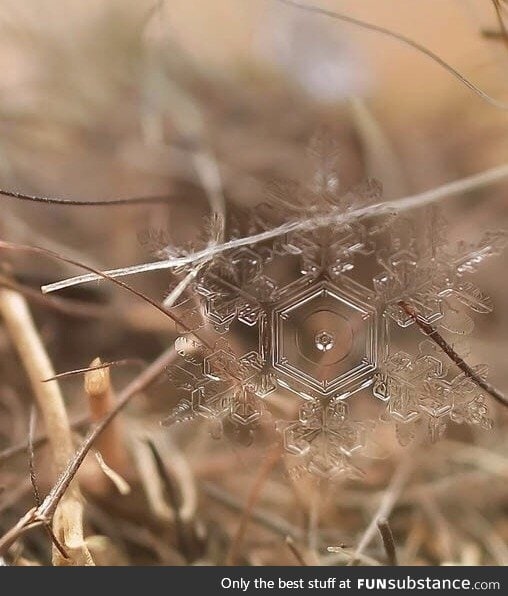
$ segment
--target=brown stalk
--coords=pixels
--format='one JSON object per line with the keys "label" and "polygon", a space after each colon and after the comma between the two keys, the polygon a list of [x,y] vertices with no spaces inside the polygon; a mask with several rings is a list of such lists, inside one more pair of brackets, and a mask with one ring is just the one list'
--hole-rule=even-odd
{"label": "brown stalk", "polygon": [[103,318],[105,315],[105,307],[96,306],[80,301],[57,297],[49,297],[40,295],[40,291],[12,280],[5,276],[0,274],[0,287],[5,287],[16,291],[21,294],[30,301],[44,308],[50,308],[64,315],[82,318]]}
{"label": "brown stalk", "polygon": [[46,197],[26,194],[15,191],[0,189],[0,195],[7,198],[11,198],[23,201],[64,206],[95,206],[99,207],[118,206],[160,203],[166,203],[173,197],[167,196],[154,196],[125,198],[106,200],[81,200],[65,198]]}
{"label": "brown stalk", "polygon": [[[29,469],[30,482],[32,486],[34,498],[36,505],[40,507],[41,501],[40,492],[38,486],[35,465],[35,454],[33,440],[35,429],[37,413],[35,407],[32,406],[31,411],[29,424],[28,443]],[[69,556],[53,532],[49,523],[43,526],[50,539],[63,558],[68,560]]]}
{"label": "brown stalk", "polygon": [[76,375],[104,369],[108,369],[113,366],[132,365],[145,365],[146,363],[143,359],[131,358],[129,359],[125,359],[107,362],[103,363],[98,359],[101,363],[96,365],[90,366],[85,368],[75,369],[56,374],[52,377],[47,379],[43,379],[42,382],[47,382],[58,379],[70,377]]}
{"label": "brown stalk", "polygon": [[[54,369],[36,328],[25,299],[17,292],[3,288],[0,292],[0,312],[28,376],[49,437],[53,463],[58,474],[62,473],[73,453],[72,433],[60,388],[57,382],[41,383],[41,379],[54,375]],[[74,482],[53,521],[53,529],[58,540],[71,555],[71,562],[78,564],[94,564],[84,542],[82,522],[82,502],[78,485]],[[65,564],[57,548],[53,555],[54,564]],[[72,542],[72,549],[67,545]],[[49,518],[43,521],[49,523]]]}
{"label": "brown stalk", "polygon": [[457,366],[464,374],[490,395],[503,406],[508,407],[508,397],[490,383],[483,378],[462,359],[453,348],[440,334],[435,327],[424,320],[416,308],[404,301],[401,301],[397,304],[404,310],[407,315],[411,317],[424,334],[437,344],[441,349]]}
{"label": "brown stalk", "polygon": [[88,432],[86,437],[47,496],[43,501],[40,507],[32,508],[0,539],[0,556],[2,556],[11,545],[25,533],[32,528],[45,523],[52,518],[59,503],[69,487],[75,475],[95,441],[108,426],[119,412],[128,404],[132,397],[152,384],[173,360],[178,356],[172,346],[165,351],[137,377],[120,392],[114,409]]}
{"label": "brown stalk", "polygon": [[281,447],[278,445],[267,454],[263,463],[260,468],[249,493],[242,515],[241,519],[236,532],[231,542],[229,550],[226,559],[228,565],[234,565],[237,559],[237,556],[242,544],[251,518],[251,514],[254,507],[260,496],[263,486],[266,481],[268,476],[279,460],[281,455]]}
{"label": "brown stalk", "polygon": [[382,539],[384,548],[387,556],[387,562],[389,566],[398,566],[396,547],[392,531],[388,521],[386,518],[379,518],[377,521],[377,526]]}
{"label": "brown stalk", "polygon": [[[103,368],[100,358],[95,358],[90,365],[92,370],[85,372],[84,387],[88,400],[91,422],[96,425],[115,408],[115,397],[111,382],[109,367]],[[117,416],[97,439],[95,447],[100,453],[105,463],[116,472],[122,476],[128,475],[129,463],[122,432],[121,421]]]}
{"label": "brown stalk", "polygon": [[97,275],[136,296],[153,307],[168,318],[173,321],[176,326],[187,332],[192,332],[209,350],[213,350],[213,346],[195,330],[190,329],[186,323],[180,319],[177,315],[146,295],[124,282],[106,273],[95,268],[70,258],[65,257],[57,252],[39,247],[14,243],[0,240],[0,249],[23,252],[45,256],[63,262],[70,264]]}
{"label": "brown stalk", "polygon": [[286,545],[297,561],[300,566],[308,566],[308,564],[303,556],[303,555],[295,544],[294,540],[290,536],[286,536],[285,541]]}
{"label": "brown stalk", "polygon": [[398,466],[389,484],[384,493],[378,508],[371,520],[370,523],[364,532],[353,554],[348,566],[357,565],[360,561],[364,551],[369,545],[376,534],[378,527],[378,521],[388,517],[398,500],[406,484],[412,469],[411,453],[408,453]]}

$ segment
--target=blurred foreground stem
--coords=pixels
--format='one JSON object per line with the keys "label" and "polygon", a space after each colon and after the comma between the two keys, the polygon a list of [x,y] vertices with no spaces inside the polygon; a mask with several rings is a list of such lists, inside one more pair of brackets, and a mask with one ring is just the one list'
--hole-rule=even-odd
{"label": "blurred foreground stem", "polygon": [[[0,290],[0,311],[9,334],[22,362],[31,384],[38,407],[42,414],[48,436],[54,465],[57,473],[62,474],[73,454],[72,432],[60,387],[57,381],[42,383],[44,379],[55,375],[54,369],[36,328],[26,301],[18,292],[5,288]],[[65,559],[56,548],[53,552],[53,564],[94,565],[84,540],[82,519],[83,515],[82,499],[77,482],[72,482],[54,515],[53,524],[53,533],[69,554],[69,560]]]}

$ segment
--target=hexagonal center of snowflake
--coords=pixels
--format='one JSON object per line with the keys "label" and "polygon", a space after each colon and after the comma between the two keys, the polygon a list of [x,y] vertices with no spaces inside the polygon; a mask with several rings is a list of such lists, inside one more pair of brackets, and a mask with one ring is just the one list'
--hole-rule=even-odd
{"label": "hexagonal center of snowflake", "polygon": [[325,281],[316,284],[307,289],[288,298],[274,312],[274,344],[273,365],[279,372],[279,383],[305,397],[314,397],[318,395],[346,395],[372,383],[372,375],[376,367],[378,346],[382,334],[375,309],[364,301],[369,294],[368,290],[350,280],[341,280],[340,287]]}
{"label": "hexagonal center of snowflake", "polygon": [[322,352],[326,352],[332,350],[335,344],[335,339],[334,334],[330,333],[326,331],[321,331],[316,334],[314,338],[314,342],[316,349]]}

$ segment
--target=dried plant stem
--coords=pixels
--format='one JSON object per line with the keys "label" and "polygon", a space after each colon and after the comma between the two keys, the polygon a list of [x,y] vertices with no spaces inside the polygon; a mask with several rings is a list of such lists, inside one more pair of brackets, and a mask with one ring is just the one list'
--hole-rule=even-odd
{"label": "dried plant stem", "polygon": [[0,189],[0,196],[11,198],[23,201],[54,205],[73,206],[90,206],[101,207],[151,204],[167,203],[172,197],[168,195],[162,196],[135,197],[105,200],[82,200],[66,198],[47,197],[35,195],[30,195],[15,191]]}
{"label": "dried plant stem", "polygon": [[[253,508],[251,514],[252,520],[262,526],[266,529],[283,538],[290,536],[293,540],[301,542],[305,537],[304,532],[299,528],[295,527],[285,520],[275,515],[271,512],[257,508]],[[201,486],[204,493],[212,499],[235,512],[240,512],[244,510],[244,506],[237,498],[230,494],[220,487],[210,482],[204,482]]]}
{"label": "dried plant stem", "polygon": [[[28,447],[28,440],[18,443],[0,452],[0,464],[26,451]],[[79,429],[90,422],[88,414],[70,422],[72,429]],[[49,438],[46,432],[38,436],[33,439],[33,448],[35,449],[47,442]]]}
{"label": "dried plant stem", "polygon": [[389,516],[399,497],[408,479],[412,469],[411,460],[408,454],[399,465],[388,486],[384,494],[377,510],[372,518],[370,523],[364,532],[353,555],[351,560],[348,564],[349,566],[358,564],[364,551],[369,545],[375,536],[378,529],[378,525],[379,521]]}
{"label": "dried plant stem", "polygon": [[174,361],[177,355],[173,346],[165,351],[151,364],[119,393],[115,407],[97,424],[91,429],[73,457],[67,464],[64,470],[50,492],[39,507],[29,510],[0,540],[0,557],[19,538],[26,532],[32,528],[45,523],[53,516],[62,498],[66,493],[75,475],[95,441],[108,426],[122,409],[127,405],[134,395],[145,389],[158,378],[168,365]]}
{"label": "dried plant stem", "polygon": [[262,242],[285,235],[291,232],[310,230],[330,225],[342,225],[363,217],[377,216],[424,206],[458,194],[465,193],[494,183],[508,177],[508,163],[441,186],[421,193],[396,200],[379,203],[346,212],[340,211],[335,211],[329,214],[295,221],[291,221],[280,226],[247,237],[237,238],[221,243],[213,244],[202,250],[185,256],[147,263],[100,272],[95,272],[74,277],[46,285],[41,288],[43,293],[49,293],[85,283],[102,280],[105,276],[110,279],[158,270],[165,270],[198,263],[209,260],[215,256],[229,250]]}
{"label": "dried plant stem", "polygon": [[[18,352],[31,383],[38,406],[41,412],[48,435],[54,465],[58,474],[62,473],[73,453],[72,433],[63,398],[57,381],[42,384],[41,380],[54,375],[53,367],[38,333],[25,300],[19,293],[8,289],[0,289],[0,310],[10,336]],[[69,554],[74,564],[94,564],[84,542],[82,521],[83,509],[78,485],[74,483],[69,489],[53,522],[53,530],[58,540]],[[54,554],[54,564],[62,563],[62,556],[57,550]]]}
{"label": "dried plant stem", "polygon": [[377,526],[383,542],[384,547],[387,557],[387,561],[389,566],[397,566],[397,556],[395,543],[392,531],[388,521],[386,518],[379,518],[377,521]]}
{"label": "dried plant stem", "polygon": [[149,304],[172,321],[176,326],[186,331],[193,331],[194,335],[209,349],[213,351],[213,347],[206,338],[201,338],[197,331],[188,328],[187,324],[170,310],[167,309],[156,301],[122,281],[117,279],[86,264],[68,258],[53,251],[38,247],[13,243],[0,240],[0,249],[23,252],[45,256],[54,259],[58,261],[67,263],[91,272],[100,279],[108,280]]}
{"label": "dried plant stem", "polygon": [[[36,470],[35,465],[35,454],[33,440],[36,425],[37,411],[34,405],[32,406],[30,416],[28,438],[29,471],[31,486],[32,484],[33,493],[36,506],[40,506],[41,502],[40,492],[38,487]],[[69,556],[54,534],[49,523],[43,527],[56,548],[64,559],[69,559]]]}
{"label": "dried plant stem", "polygon": [[[85,375],[84,382],[84,387],[88,400],[91,422],[96,425],[115,408],[115,397],[111,382],[109,366],[88,371]],[[107,466],[122,476],[127,476],[129,471],[129,463],[121,426],[121,420],[117,416],[97,439],[95,447],[99,452]],[[100,367],[102,363],[100,358],[95,358],[89,367]]]}
{"label": "dried plant stem", "polygon": [[261,491],[263,486],[266,481],[268,476],[279,460],[281,456],[281,447],[278,445],[268,453],[263,462],[255,479],[250,491],[236,532],[231,542],[229,550],[226,559],[228,565],[234,565],[237,559],[237,556],[243,541],[251,516],[252,510],[260,496]]}
{"label": "dried plant stem", "polygon": [[285,540],[286,545],[293,555],[298,562],[300,566],[309,566],[302,554],[298,548],[295,544],[294,540],[288,535]]}
{"label": "dried plant stem", "polygon": [[144,360],[136,358],[129,358],[125,359],[117,360],[103,363],[98,359],[101,363],[94,366],[66,371],[64,372],[55,374],[54,377],[48,379],[44,379],[43,382],[48,382],[57,379],[67,378],[73,376],[103,369],[109,369],[114,366],[135,365],[140,365],[142,366],[146,364]]}
{"label": "dried plant stem", "polygon": [[16,282],[3,275],[0,274],[0,287],[5,287],[15,291],[27,298],[30,301],[44,308],[49,308],[68,316],[83,318],[103,318],[106,313],[105,307],[96,306],[80,301],[57,297],[49,298],[41,295],[39,290]]}
{"label": "dried plant stem", "polygon": [[437,54],[421,44],[408,37],[381,26],[360,20],[345,14],[295,0],[275,0],[279,3],[312,13],[319,14],[344,22],[352,24],[363,29],[382,34],[416,50],[429,58],[444,69],[479,97],[491,105],[499,109],[508,110],[508,103],[493,98],[481,89],[456,69],[451,66]]}
{"label": "dried plant stem", "polygon": [[450,344],[442,337],[435,327],[424,320],[416,309],[408,303],[400,300],[399,305],[414,321],[423,332],[440,347],[443,352],[451,359],[464,374],[495,399],[503,406],[508,407],[508,397],[495,387],[483,378],[460,357]]}

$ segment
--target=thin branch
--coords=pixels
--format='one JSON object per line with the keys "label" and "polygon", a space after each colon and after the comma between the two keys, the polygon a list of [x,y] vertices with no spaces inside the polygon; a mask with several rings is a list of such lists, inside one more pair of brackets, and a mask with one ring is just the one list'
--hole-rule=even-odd
{"label": "thin branch", "polygon": [[508,103],[495,99],[489,95],[431,50],[410,38],[386,28],[375,24],[366,22],[344,14],[294,0],[275,0],[278,2],[285,5],[316,14],[320,14],[340,21],[352,24],[363,29],[382,34],[413,48],[431,59],[482,99],[494,107],[504,110],[508,110]]}
{"label": "thin branch", "polygon": [[89,431],[86,437],[49,493],[40,506],[29,510],[0,540],[0,556],[2,556],[11,545],[25,533],[32,528],[45,523],[51,519],[60,501],[65,493],[86,456],[95,441],[121,410],[125,408],[133,396],[144,390],[156,380],[159,376],[175,359],[177,354],[172,346],[165,351],[122,391],[119,394],[115,408],[111,412]]}
{"label": "thin branch", "polygon": [[281,455],[280,445],[277,445],[265,458],[261,466],[250,490],[248,496],[238,527],[230,545],[228,553],[226,558],[227,564],[231,565],[235,564],[242,543],[246,533],[253,509],[259,497],[263,486],[266,481],[268,476],[279,460]]}
{"label": "thin branch", "polygon": [[[59,475],[64,469],[73,453],[72,434],[62,394],[56,381],[44,385],[40,379],[54,375],[54,369],[36,328],[27,304],[23,297],[16,292],[6,289],[0,289],[0,312],[28,376],[49,437],[53,462]],[[82,522],[82,503],[78,485],[73,484],[54,522],[54,528],[58,543],[62,542],[66,551],[68,546],[67,538],[74,544],[72,556],[72,561],[76,564],[94,564],[84,541]],[[60,553],[54,552],[54,562],[58,565]]]}
{"label": "thin branch", "polygon": [[504,164],[474,175],[441,186],[421,193],[396,200],[379,203],[352,210],[345,213],[336,211],[326,215],[289,222],[277,227],[246,237],[233,239],[223,243],[213,244],[204,249],[179,258],[174,258],[89,274],[82,275],[46,285],[41,288],[43,293],[48,293],[89,282],[102,280],[105,276],[109,279],[153,271],[170,269],[198,263],[209,260],[215,256],[231,249],[252,245],[285,235],[292,232],[311,230],[329,225],[342,225],[363,217],[377,216],[406,210],[427,205],[449,197],[468,192],[499,181],[508,177],[508,164]]}
{"label": "thin branch", "polygon": [[426,335],[439,346],[444,353],[451,359],[464,374],[502,405],[508,408],[508,397],[481,376],[460,357],[454,349],[440,334],[435,327],[424,320],[416,309],[408,303],[401,300],[398,304],[414,321],[422,331]]}
{"label": "thin branch", "polygon": [[37,413],[36,409],[33,405],[31,408],[29,421],[28,444],[29,473],[36,506],[40,506],[41,500],[36,477],[35,466],[35,456],[33,440],[35,430]]}
{"label": "thin branch", "polygon": [[379,518],[377,521],[377,526],[383,542],[384,548],[387,556],[388,566],[398,566],[397,555],[395,543],[392,531],[388,521],[386,518]]}
{"label": "thin branch", "polygon": [[308,564],[300,551],[295,544],[294,540],[290,536],[286,536],[285,543],[288,548],[298,562],[300,566],[308,566]]}
{"label": "thin branch", "polygon": [[94,305],[81,301],[66,298],[41,296],[40,290],[19,283],[0,274],[0,287],[5,287],[16,291],[25,297],[30,301],[44,308],[52,309],[64,315],[82,318],[104,318],[106,311],[104,307]]}
{"label": "thin branch", "polygon": [[54,380],[65,378],[94,371],[110,368],[113,366],[136,365],[138,366],[147,364],[144,360],[136,358],[128,358],[99,364],[89,367],[71,370],[56,374],[54,376],[47,379],[43,379],[42,382],[48,382]]}
{"label": "thin branch", "polygon": [[[11,446],[0,452],[0,464],[26,451],[28,447],[28,439]],[[71,428],[74,429],[78,429],[84,426],[90,422],[88,414],[87,414],[75,420],[70,422]],[[33,448],[36,449],[46,442],[49,438],[46,432],[33,439]]]}
{"label": "thin branch", "polygon": [[39,247],[13,243],[0,240],[0,249],[16,251],[42,255],[63,262],[67,263],[88,271],[92,272],[95,277],[108,280],[144,301],[152,306],[184,330],[193,332],[196,337],[209,349],[214,349],[207,340],[201,337],[197,331],[189,328],[186,323],[179,318],[175,313],[167,309],[156,301],[124,282],[115,278],[106,272],[102,272],[88,265],[63,256],[56,252]]}
{"label": "thin branch", "polygon": [[154,196],[113,199],[107,200],[81,200],[66,198],[47,197],[35,195],[30,195],[14,191],[0,189],[0,195],[5,197],[23,201],[64,206],[93,206],[100,207],[119,206],[132,205],[155,204],[166,203],[173,197],[167,196]]}
{"label": "thin branch", "polygon": [[[29,470],[30,482],[32,486],[34,498],[37,507],[41,506],[41,499],[37,479],[35,467],[35,453],[33,441],[35,430],[37,414],[36,408],[33,405],[30,413],[28,439],[28,448]],[[49,523],[44,525],[44,529],[55,546],[63,558],[69,560],[69,555],[68,554],[53,532]]]}
{"label": "thin branch", "polygon": [[380,519],[387,518],[390,514],[407,482],[412,469],[411,460],[408,453],[405,458],[399,465],[388,486],[384,494],[377,510],[372,518],[370,523],[364,532],[348,565],[356,565],[361,559],[363,552],[369,545],[375,536],[378,529],[378,523]]}
{"label": "thin branch", "polygon": [[4,241],[0,241],[0,249],[10,250],[42,255],[48,257],[73,265],[91,272],[98,279],[106,279],[140,298],[144,301],[148,303],[169,318],[186,329],[185,324],[179,322],[179,320],[171,313],[154,300],[150,298],[124,282],[116,279],[106,272],[102,272],[90,266],[66,257],[53,251],[40,247],[25,245]]}

